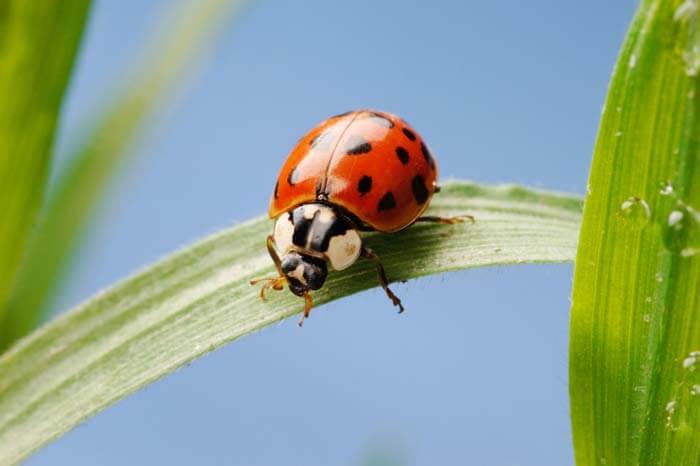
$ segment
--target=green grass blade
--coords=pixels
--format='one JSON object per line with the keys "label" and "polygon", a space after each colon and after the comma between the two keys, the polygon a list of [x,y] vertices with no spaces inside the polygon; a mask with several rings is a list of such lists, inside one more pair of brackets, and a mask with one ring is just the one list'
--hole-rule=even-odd
{"label": "green grass blade", "polygon": [[93,130],[61,177],[30,245],[29,254],[20,270],[20,276],[10,298],[6,319],[0,327],[0,352],[13,341],[29,332],[40,321],[47,303],[56,289],[86,225],[112,175],[129,154],[129,146],[156,109],[182,82],[229,18],[239,10],[244,2],[236,0],[204,0],[196,3],[184,2],[175,16],[164,23],[163,29],[153,40],[149,51],[135,68],[136,74],[111,105],[107,107]]}
{"label": "green grass blade", "polygon": [[[299,313],[304,304],[289,292],[271,292],[267,302],[260,301],[257,288],[248,285],[251,278],[271,275],[274,271],[263,242],[271,229],[271,221],[259,218],[204,239],[118,284],[31,334],[0,357],[0,458],[0,465],[17,463],[33,451],[119,399],[232,340]],[[581,202],[577,197],[532,191],[512,186],[488,187],[463,182],[448,184],[433,201],[432,214],[472,213],[477,224],[441,225],[419,225],[394,235],[369,235],[368,243],[381,256],[391,280],[404,280],[458,269],[488,265],[571,261],[575,253],[579,226]],[[325,289],[315,294],[317,305],[378,285],[373,264],[363,260],[344,272],[331,274]],[[406,301],[407,312],[421,312]],[[387,300],[385,312],[395,312]]]}
{"label": "green grass blade", "polygon": [[612,79],[594,155],[575,271],[571,328],[570,391],[576,465],[700,465],[700,372],[694,364],[700,360],[700,287],[700,92],[697,73],[700,66],[700,22],[697,1],[646,0],[642,3],[630,29]]}
{"label": "green grass blade", "polygon": [[50,163],[50,155],[62,100],[66,89],[90,5],[89,0],[77,0],[69,2],[49,1],[3,0],[0,5],[0,210],[0,321],[2,321],[3,305],[7,299],[41,203]]}

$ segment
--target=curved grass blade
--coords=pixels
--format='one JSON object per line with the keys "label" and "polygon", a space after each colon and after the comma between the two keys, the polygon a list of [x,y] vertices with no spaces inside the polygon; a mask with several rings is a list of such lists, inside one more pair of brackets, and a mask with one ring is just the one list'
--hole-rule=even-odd
{"label": "curved grass blade", "polygon": [[700,64],[700,22],[697,1],[647,0],[642,3],[630,29],[616,67],[606,103],[592,165],[575,272],[571,328],[570,390],[576,465],[700,465],[700,371],[695,370],[700,358],[700,214],[700,90],[697,83]]}
{"label": "curved grass blade", "polygon": [[6,319],[0,326],[0,352],[37,325],[41,319],[47,303],[53,295],[90,217],[111,177],[130,154],[130,145],[156,110],[192,70],[228,20],[240,10],[244,2],[237,0],[203,0],[198,2],[182,2],[180,9],[164,23],[163,29],[153,40],[148,53],[134,68],[135,75],[113,102],[106,107],[93,130],[60,178],[29,246],[29,253],[19,272],[19,277],[10,297]]}
{"label": "curved grass blade", "polygon": [[[15,464],[40,447],[121,398],[230,341],[299,313],[304,304],[289,292],[270,293],[268,302],[260,301],[257,289],[250,286],[249,279],[274,273],[263,243],[272,226],[270,220],[259,218],[204,239],[120,283],[33,333],[0,357],[0,459],[0,465]],[[486,187],[462,182],[448,184],[433,201],[431,213],[445,215],[469,213],[476,217],[476,224],[444,225],[418,225],[396,235],[368,235],[368,244],[380,254],[391,280],[403,280],[459,269],[488,265],[572,261],[575,252],[579,226],[581,200],[571,196],[531,191],[515,186]],[[314,295],[317,305],[378,285],[373,264],[364,261],[341,273],[332,273],[324,290]]]}
{"label": "curved grass blade", "polygon": [[46,184],[52,146],[62,100],[65,93],[90,6],[90,0],[28,2],[24,0],[4,0],[0,5],[0,259],[0,322],[2,322],[3,310],[38,212]]}

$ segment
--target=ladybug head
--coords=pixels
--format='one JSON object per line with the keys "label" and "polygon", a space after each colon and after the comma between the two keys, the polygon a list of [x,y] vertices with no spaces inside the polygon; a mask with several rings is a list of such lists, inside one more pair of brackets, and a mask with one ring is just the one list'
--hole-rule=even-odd
{"label": "ladybug head", "polygon": [[285,255],[281,263],[281,268],[287,280],[290,289],[296,296],[303,296],[307,291],[320,289],[324,283],[327,275],[327,269],[326,262],[322,259],[293,251]]}

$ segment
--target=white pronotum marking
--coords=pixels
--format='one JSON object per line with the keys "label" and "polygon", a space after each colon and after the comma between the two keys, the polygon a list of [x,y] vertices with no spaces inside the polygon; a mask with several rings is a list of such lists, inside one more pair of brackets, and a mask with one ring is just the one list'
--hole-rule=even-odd
{"label": "white pronotum marking", "polygon": [[319,221],[322,223],[329,223],[335,220],[336,216],[332,209],[324,206],[322,207],[317,207],[320,212],[319,217]]}
{"label": "white pronotum marking", "polygon": [[315,213],[318,208],[317,206],[311,205],[307,205],[303,207],[303,216],[308,220],[309,220],[313,219]]}
{"label": "white pronotum marking", "polygon": [[294,227],[288,215],[283,213],[277,220],[274,229],[273,236],[276,247],[280,255],[284,255],[292,248],[292,240],[294,231]]}
{"label": "white pronotum marking", "polygon": [[355,230],[348,230],[345,234],[332,237],[330,240],[328,249],[325,254],[334,270],[342,270],[347,268],[353,264],[359,257],[361,250],[362,242],[358,232]]}

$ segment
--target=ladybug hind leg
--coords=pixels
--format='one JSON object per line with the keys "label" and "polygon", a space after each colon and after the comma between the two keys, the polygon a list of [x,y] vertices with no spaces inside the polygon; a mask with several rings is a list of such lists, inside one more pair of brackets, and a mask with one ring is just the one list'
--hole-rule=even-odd
{"label": "ladybug hind leg", "polygon": [[[416,219],[415,222],[435,223],[444,224],[454,224],[463,223],[465,220],[469,220],[473,225],[475,222],[475,218],[471,215],[465,214],[451,217],[429,216],[422,216]],[[433,194],[439,193],[441,191],[441,187],[435,183],[433,186]]]}
{"label": "ladybug hind leg", "polygon": [[278,277],[271,277],[254,279],[250,281],[250,285],[256,285],[259,283],[263,282],[260,291],[260,296],[262,300],[265,300],[265,292],[269,289],[282,290],[286,282],[286,278],[283,273],[281,267],[281,261],[275,249],[274,240],[272,235],[268,235],[266,242],[268,251],[269,254],[274,263],[278,273]]}
{"label": "ladybug hind leg", "polygon": [[404,309],[400,299],[395,295],[388,285],[388,281],[386,275],[383,265],[379,257],[369,248],[363,246],[362,251],[362,256],[375,262],[377,269],[378,277],[380,284],[393,304],[399,307],[399,313],[403,313]]}

